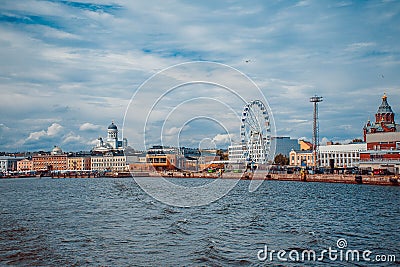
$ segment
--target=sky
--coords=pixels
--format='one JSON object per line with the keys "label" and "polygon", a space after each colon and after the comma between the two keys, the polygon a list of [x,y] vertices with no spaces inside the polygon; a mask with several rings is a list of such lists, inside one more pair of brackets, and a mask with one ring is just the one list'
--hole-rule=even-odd
{"label": "sky", "polygon": [[[372,120],[385,91],[394,112],[400,112],[400,1],[173,1],[140,1],[104,0],[82,1],[32,0],[3,0],[0,9],[0,151],[23,151],[50,150],[56,144],[66,151],[90,150],[99,136],[106,136],[107,126],[113,121],[125,132],[131,146],[143,150],[144,108],[164,95],[163,101],[158,102],[159,113],[153,112],[154,124],[166,126],[160,130],[167,136],[180,135],[180,145],[226,147],[232,140],[237,141],[240,121],[234,118],[243,109],[243,103],[232,100],[229,107],[220,101],[233,97],[230,93],[209,85],[196,85],[176,91],[169,99],[162,79],[147,88],[150,98],[142,97],[150,103],[138,102],[139,89],[150,78],[165,74],[162,70],[177,64],[194,61],[214,62],[234,69],[251,79],[260,89],[263,96],[256,94],[244,97],[245,101],[264,97],[275,123],[273,135],[312,139],[312,106],[308,99],[315,94],[323,96],[324,100],[319,106],[320,136],[323,142],[329,140],[343,142],[362,137],[362,127],[368,119]],[[190,77],[194,72],[173,74],[174,85],[185,75]],[[227,83],[235,84],[232,77],[224,76]],[[147,139],[147,145],[155,144],[158,139]],[[133,120],[124,124],[127,115]],[[203,67],[203,78],[209,74]],[[218,113],[217,120],[209,117]],[[184,108],[173,113],[177,106]],[[162,141],[168,146],[168,138]],[[207,93],[213,97],[206,100]],[[137,110],[128,114],[126,110]],[[166,114],[174,114],[167,119]]]}

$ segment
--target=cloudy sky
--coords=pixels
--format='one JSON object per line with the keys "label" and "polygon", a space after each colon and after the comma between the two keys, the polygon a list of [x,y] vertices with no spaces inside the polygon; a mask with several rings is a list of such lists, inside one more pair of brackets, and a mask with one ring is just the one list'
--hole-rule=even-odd
{"label": "cloudy sky", "polygon": [[[105,136],[107,127],[113,119],[121,129],[127,107],[133,94],[144,81],[161,70],[175,64],[192,61],[209,61],[229,65],[251,78],[260,88],[268,101],[275,120],[277,135],[311,139],[312,128],[312,105],[308,102],[310,96],[317,94],[325,97],[320,106],[320,137],[336,141],[361,137],[363,123],[374,115],[385,91],[395,112],[400,112],[400,1],[173,1],[147,1],[98,0],[87,1],[27,0],[22,1],[2,0],[0,11],[0,151],[50,150],[53,145],[59,145],[65,150],[89,150],[98,136]],[[211,121],[202,123],[198,121],[184,126],[194,134],[201,132],[200,140],[223,146],[227,141],[225,128],[208,126]],[[143,126],[129,124],[130,144],[135,148],[142,148],[143,142],[135,137],[143,133]],[[163,130],[170,135],[180,131],[179,125],[172,125]],[[202,106],[200,101],[192,105],[193,114],[202,114]],[[231,122],[229,132],[240,127]],[[154,95],[160,94],[156,88],[152,88]],[[194,139],[187,134],[188,144]]]}

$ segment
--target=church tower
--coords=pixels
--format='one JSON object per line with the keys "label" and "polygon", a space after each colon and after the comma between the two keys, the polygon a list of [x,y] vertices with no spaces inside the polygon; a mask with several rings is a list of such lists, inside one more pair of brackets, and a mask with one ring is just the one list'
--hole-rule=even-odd
{"label": "church tower", "polygon": [[382,102],[377,111],[375,115],[375,122],[368,121],[363,128],[364,142],[366,142],[366,136],[367,134],[371,134],[385,132],[395,132],[400,131],[400,125],[396,124],[394,118],[395,115],[391,107],[388,103],[386,94],[385,93],[382,97]]}
{"label": "church tower", "polygon": [[112,122],[108,127],[107,142],[109,144],[115,149],[118,147],[118,129],[116,125],[115,125],[113,121]]}
{"label": "church tower", "polygon": [[384,123],[385,124],[395,124],[394,117],[394,113],[391,108],[387,101],[387,97],[385,93],[382,97],[382,102],[378,109],[377,113],[375,115],[377,125],[378,124]]}

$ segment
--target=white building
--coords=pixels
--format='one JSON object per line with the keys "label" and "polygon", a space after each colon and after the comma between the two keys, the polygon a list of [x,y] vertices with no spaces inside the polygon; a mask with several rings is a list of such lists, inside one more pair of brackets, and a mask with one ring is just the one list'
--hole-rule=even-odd
{"label": "white building", "polygon": [[319,152],[320,166],[323,167],[358,167],[360,159],[360,153],[367,150],[367,143],[355,143],[353,144],[337,145],[333,145],[319,146]]}
{"label": "white building", "polygon": [[116,150],[123,150],[128,146],[128,142],[126,138],[125,138],[121,141],[118,140],[118,129],[116,125],[115,125],[113,121],[108,127],[107,132],[107,137],[105,142],[101,136],[100,138],[99,136],[97,145],[93,149],[93,151],[100,152],[104,152]]}
{"label": "white building", "polygon": [[91,170],[98,171],[127,171],[128,167],[126,161],[126,156],[123,154],[110,152],[106,152],[108,153],[97,155],[95,155],[91,156]]}
{"label": "white building", "polygon": [[314,159],[313,152],[310,150],[292,150],[289,154],[289,165],[293,167],[313,167],[314,165]]}
{"label": "white building", "polygon": [[268,156],[267,151],[268,145],[271,143],[266,139],[268,138],[263,137],[261,133],[256,133],[251,134],[250,140],[247,141],[247,150],[245,153],[245,158],[250,162],[252,162],[258,164],[263,164],[267,163]]}
{"label": "white building", "polygon": [[244,163],[245,161],[245,147],[241,144],[233,144],[235,145],[228,146],[228,156],[229,162],[234,163]]}
{"label": "white building", "polygon": [[20,158],[5,156],[1,156],[0,159],[0,172],[7,173],[5,172],[12,171],[16,171],[17,169],[17,163],[18,161],[23,159],[24,158]]}
{"label": "white building", "polygon": [[245,162],[249,163],[251,162],[257,164],[263,164],[267,163],[268,158],[268,154],[265,152],[269,153],[267,150],[269,143],[267,139],[262,137],[256,133],[251,138],[246,144],[235,144],[228,147],[228,158],[231,163],[245,163]]}

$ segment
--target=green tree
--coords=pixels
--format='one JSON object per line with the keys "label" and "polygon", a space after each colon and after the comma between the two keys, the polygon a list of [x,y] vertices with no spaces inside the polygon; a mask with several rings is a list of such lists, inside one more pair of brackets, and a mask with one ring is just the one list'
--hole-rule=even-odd
{"label": "green tree", "polygon": [[216,155],[221,157],[219,158],[222,160],[228,160],[228,155],[227,151],[226,151],[219,149],[216,151]]}
{"label": "green tree", "polygon": [[281,154],[279,154],[275,156],[274,163],[282,166],[287,165],[289,165],[289,158]]}

